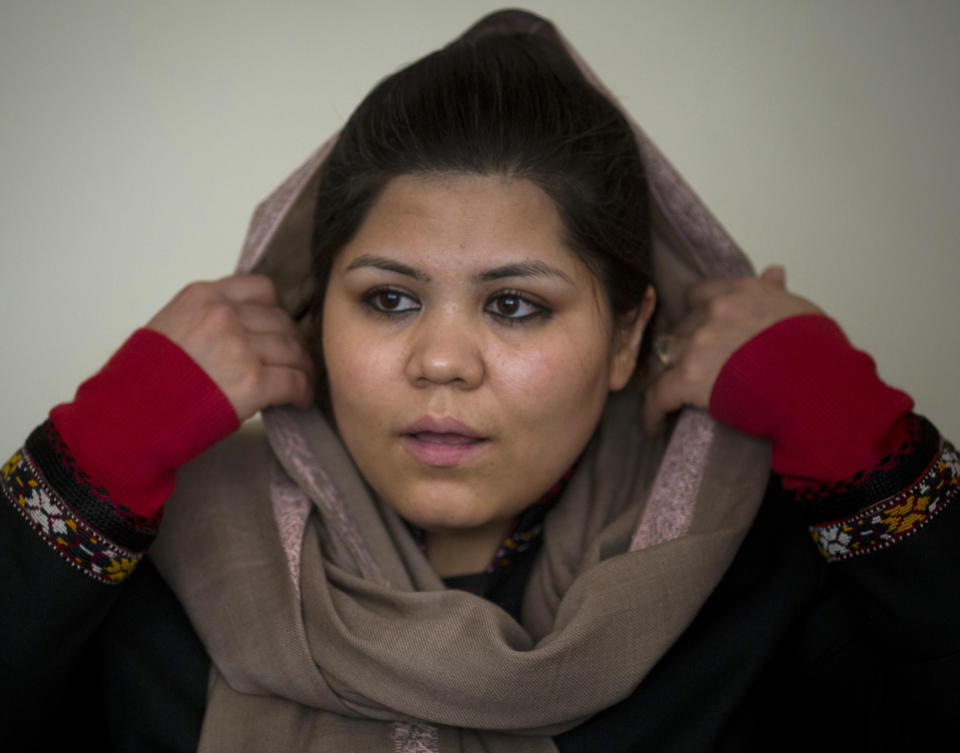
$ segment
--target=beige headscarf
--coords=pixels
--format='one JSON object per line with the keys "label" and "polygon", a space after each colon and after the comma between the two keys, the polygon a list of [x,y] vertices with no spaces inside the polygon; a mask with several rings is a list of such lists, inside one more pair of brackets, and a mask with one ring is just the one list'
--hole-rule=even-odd
{"label": "beige headscarf", "polygon": [[[545,524],[544,544],[531,576],[519,624],[495,605],[471,594],[445,588],[396,514],[370,494],[340,441],[319,413],[273,408],[256,424],[217,446],[182,471],[152,557],[184,606],[213,661],[200,751],[364,751],[390,753],[555,751],[551,738],[628,695],[685,629],[729,565],[756,512],[768,475],[768,448],[716,424],[702,412],[686,409],[674,423],[668,439],[647,440],[640,429],[641,399],[637,389],[614,395],[574,477]],[[734,244],[642,132],[636,128],[652,194],[656,277],[666,328],[683,314],[682,289],[701,276],[749,274],[749,266]],[[309,242],[317,174],[329,146],[325,145],[256,210],[239,268],[270,275],[288,312],[301,313],[311,293]],[[560,36],[547,21],[521,11],[505,11],[483,19],[466,34],[506,31]],[[564,41],[591,83],[610,96]]]}

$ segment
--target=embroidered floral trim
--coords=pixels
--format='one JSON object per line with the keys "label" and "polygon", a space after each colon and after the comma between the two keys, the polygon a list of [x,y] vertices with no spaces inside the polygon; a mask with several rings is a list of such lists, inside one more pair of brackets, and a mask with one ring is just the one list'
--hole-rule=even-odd
{"label": "embroidered floral trim", "polygon": [[830,561],[842,560],[891,546],[923,527],[956,496],[960,485],[960,459],[955,448],[948,442],[944,441],[938,454],[917,482],[904,491],[846,518],[810,527],[810,532],[822,554]]}
{"label": "embroidered floral trim", "polygon": [[4,495],[47,543],[73,566],[97,580],[110,584],[121,582],[133,571],[143,554],[125,548],[106,538],[75,514],[45,480],[25,450],[19,450],[0,470],[0,482]]}

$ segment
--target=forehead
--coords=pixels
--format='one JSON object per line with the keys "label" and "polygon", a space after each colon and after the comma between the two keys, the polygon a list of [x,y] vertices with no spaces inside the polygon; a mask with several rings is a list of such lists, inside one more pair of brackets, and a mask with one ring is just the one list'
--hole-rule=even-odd
{"label": "forehead", "polygon": [[532,181],[493,176],[451,174],[399,176],[385,186],[352,240],[341,252],[336,264],[346,265],[359,255],[372,253],[415,260],[418,265],[452,273],[524,260],[541,260],[560,267],[571,275],[590,272],[564,242],[564,228],[553,200]]}

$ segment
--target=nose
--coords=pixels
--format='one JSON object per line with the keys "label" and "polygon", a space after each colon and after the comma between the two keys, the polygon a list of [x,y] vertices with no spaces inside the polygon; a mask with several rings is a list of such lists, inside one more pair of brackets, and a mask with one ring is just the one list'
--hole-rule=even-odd
{"label": "nose", "polygon": [[411,333],[412,339],[406,367],[407,377],[414,386],[447,385],[463,389],[474,389],[482,383],[485,375],[485,368],[481,344],[481,335],[455,311],[436,312],[437,316],[425,316],[417,323],[415,331]]}

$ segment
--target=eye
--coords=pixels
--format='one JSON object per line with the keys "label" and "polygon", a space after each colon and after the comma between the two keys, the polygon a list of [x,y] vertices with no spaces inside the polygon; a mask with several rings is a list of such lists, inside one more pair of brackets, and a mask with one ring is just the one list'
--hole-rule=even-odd
{"label": "eye", "polygon": [[520,294],[512,291],[504,291],[491,296],[486,305],[485,310],[494,316],[511,324],[521,323],[539,317],[545,317],[550,315],[550,310],[543,306],[532,301]]}
{"label": "eye", "polygon": [[385,314],[401,314],[419,310],[421,306],[420,302],[411,296],[398,290],[390,288],[380,288],[368,292],[364,297],[364,303],[378,312]]}

